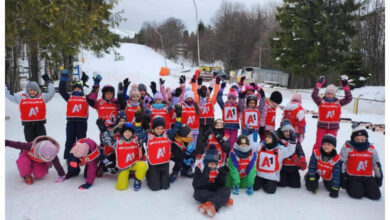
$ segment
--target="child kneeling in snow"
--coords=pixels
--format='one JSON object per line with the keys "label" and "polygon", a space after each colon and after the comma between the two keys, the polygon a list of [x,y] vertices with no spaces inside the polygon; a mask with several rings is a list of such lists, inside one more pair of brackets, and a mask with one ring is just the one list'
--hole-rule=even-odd
{"label": "child kneeling in snow", "polygon": [[257,160],[256,163],[257,177],[256,175],[254,186],[254,190],[256,191],[263,187],[265,192],[271,194],[275,193],[277,188],[277,184],[280,180],[280,171],[282,167],[282,161],[290,156],[295,152],[296,146],[296,140],[295,131],[291,130],[288,147],[283,146],[279,144],[279,138],[276,132],[274,131],[267,132],[266,136],[264,141],[256,147]]}
{"label": "child kneeling in snow", "polygon": [[314,194],[317,191],[319,178],[322,177],[324,181],[324,185],[326,189],[330,192],[329,196],[333,198],[337,198],[339,192],[340,180],[341,164],[340,157],[337,153],[336,149],[336,138],[332,134],[328,134],[323,137],[321,144],[321,148],[314,149],[314,150],[310,159],[308,171],[307,175],[305,176],[306,186],[307,190],[312,191]]}
{"label": "child kneeling in snow", "polygon": [[218,169],[218,152],[215,147],[215,145],[211,145],[209,149],[207,150],[202,162],[198,163],[195,169],[195,173],[192,184],[194,189],[194,199],[202,203],[198,208],[198,211],[209,216],[214,216],[216,212],[224,205],[227,206],[232,206],[234,201],[230,197],[231,189],[225,186],[226,180],[226,175],[229,171],[228,167],[224,166]]}
{"label": "child kneeling in snow", "polygon": [[87,189],[91,187],[96,177],[97,166],[99,159],[99,150],[98,146],[92,139],[88,138],[84,138],[77,141],[70,151],[70,156],[68,159],[68,172],[66,175],[66,179],[74,177],[78,175],[80,171],[80,167],[85,165],[84,174],[86,178],[86,183],[78,187],[81,190]]}
{"label": "child kneeling in snow", "polygon": [[119,132],[119,136],[111,136],[111,131],[102,129],[105,143],[115,149],[116,159],[116,166],[119,170],[118,178],[116,185],[116,189],[120,190],[124,190],[128,188],[129,180],[129,175],[130,171],[135,171],[134,190],[137,191],[141,188],[141,181],[144,179],[148,166],[146,162],[139,159],[142,157],[142,149],[139,145],[138,139],[135,135],[135,131],[134,127],[132,123],[126,122],[122,127]]}
{"label": "child kneeling in snow", "polygon": [[63,182],[65,179],[65,173],[61,165],[57,156],[60,147],[57,141],[50,137],[46,136],[37,136],[32,143],[18,142],[7,140],[5,140],[5,145],[17,149],[22,150],[17,161],[16,161],[19,172],[21,176],[28,185],[33,184],[33,180],[32,173],[36,179],[42,178],[48,174],[48,170],[51,164],[53,164],[59,176],[56,182]]}
{"label": "child kneeling in snow", "polygon": [[340,183],[342,188],[346,188],[347,194],[353,198],[358,198],[366,197],[373,200],[377,200],[381,198],[381,193],[379,187],[382,187],[383,174],[378,154],[375,148],[368,140],[368,132],[363,128],[358,127],[353,130],[350,141],[347,141],[340,151],[341,160],[343,161],[342,168],[342,173]]}
{"label": "child kneeling in snow", "polygon": [[237,139],[237,141],[234,145],[234,149],[230,152],[227,164],[229,168],[230,172],[228,173],[227,180],[227,186],[233,189],[233,194],[238,195],[239,193],[239,188],[247,189],[247,195],[253,195],[253,185],[255,180],[256,174],[255,161],[256,163],[257,155],[253,151],[249,141],[248,137],[244,135],[240,135]]}

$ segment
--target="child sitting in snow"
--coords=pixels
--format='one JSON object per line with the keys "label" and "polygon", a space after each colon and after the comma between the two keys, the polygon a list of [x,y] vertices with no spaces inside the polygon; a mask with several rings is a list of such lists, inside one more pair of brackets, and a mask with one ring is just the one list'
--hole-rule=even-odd
{"label": "child sitting in snow", "polygon": [[306,186],[307,190],[316,193],[318,186],[319,177],[323,178],[325,188],[330,192],[329,196],[333,198],[337,198],[339,193],[340,180],[341,164],[340,156],[337,154],[336,147],[337,140],[332,134],[328,134],[323,137],[321,144],[321,148],[314,150],[310,159],[308,171],[307,175],[305,177]]}
{"label": "child sitting in snow", "polygon": [[218,168],[218,153],[213,144],[206,152],[203,161],[199,162],[195,168],[195,175],[193,179],[192,185],[194,189],[194,199],[202,203],[198,208],[198,211],[211,217],[215,215],[218,210],[223,206],[232,206],[234,201],[230,197],[231,189],[225,186],[226,180],[226,175],[229,171],[228,167],[225,166]]}
{"label": "child sitting in snow", "polygon": [[56,182],[63,182],[65,179],[65,173],[63,169],[57,156],[60,147],[57,141],[52,138],[48,136],[39,136],[32,142],[28,143],[5,140],[5,145],[17,149],[22,150],[17,161],[16,160],[17,165],[20,175],[24,180],[26,184],[31,185],[34,181],[32,175],[33,174],[36,179],[40,179],[47,175],[51,164],[53,164],[59,176]]}
{"label": "child sitting in snow", "polygon": [[265,141],[262,142],[256,146],[256,150],[257,158],[256,165],[257,175],[255,179],[254,188],[255,192],[261,188],[263,188],[265,192],[271,194],[275,193],[277,188],[277,184],[280,180],[280,171],[282,167],[282,161],[290,156],[295,152],[296,146],[296,138],[295,134],[293,130],[291,130],[288,147],[281,146],[279,142],[279,137],[275,131],[268,132],[265,137]]}
{"label": "child sitting in snow", "polygon": [[346,141],[340,152],[341,160],[343,161],[342,168],[342,173],[340,183],[341,187],[345,188],[349,196],[360,199],[365,196],[366,197],[373,200],[377,200],[381,198],[381,193],[379,187],[382,187],[383,174],[381,165],[378,154],[373,144],[368,141],[368,132],[363,128],[357,127],[353,129],[350,141]]}
{"label": "child sitting in snow", "polygon": [[227,177],[227,186],[233,189],[233,194],[238,195],[239,193],[239,188],[245,188],[248,195],[253,195],[253,187],[256,175],[256,171],[255,164],[257,158],[255,153],[253,152],[253,148],[250,144],[249,139],[244,135],[240,135],[237,140],[237,143],[234,144],[234,149],[230,152],[229,157],[227,163],[230,171]]}
{"label": "child sitting in snow", "polygon": [[99,150],[98,146],[92,139],[88,138],[84,138],[77,141],[72,148],[70,152],[70,156],[68,160],[68,171],[66,175],[66,180],[73,177],[78,176],[80,170],[80,166],[85,166],[84,173],[84,177],[86,177],[86,183],[79,186],[79,190],[89,189],[93,184],[96,177],[96,174],[99,157]]}

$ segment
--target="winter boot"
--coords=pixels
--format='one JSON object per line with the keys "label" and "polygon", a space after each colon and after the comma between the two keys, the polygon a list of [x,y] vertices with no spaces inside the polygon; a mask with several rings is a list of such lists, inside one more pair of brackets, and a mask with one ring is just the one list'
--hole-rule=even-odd
{"label": "winter boot", "polygon": [[225,204],[226,207],[230,207],[233,206],[233,202],[234,203],[232,198],[229,198]]}
{"label": "winter boot", "polygon": [[202,213],[202,214],[206,214],[206,210],[205,203],[202,204],[198,206],[198,211]]}
{"label": "winter boot", "polygon": [[170,181],[171,183],[175,182],[178,176],[178,171],[173,171],[171,175],[170,176]]}
{"label": "winter boot", "polygon": [[204,206],[206,209],[206,214],[211,217],[212,217],[216,214],[216,210],[214,206],[211,202],[206,202],[205,204],[204,202]]}
{"label": "winter boot", "polygon": [[181,171],[181,175],[186,177],[193,178],[194,174],[191,167],[183,167]]}
{"label": "winter boot", "polygon": [[142,183],[141,181],[136,178],[134,178],[134,191],[139,191],[141,187]]}
{"label": "winter boot", "polygon": [[32,185],[34,181],[32,176],[30,175],[26,175],[28,176],[23,177],[26,184],[31,185]]}

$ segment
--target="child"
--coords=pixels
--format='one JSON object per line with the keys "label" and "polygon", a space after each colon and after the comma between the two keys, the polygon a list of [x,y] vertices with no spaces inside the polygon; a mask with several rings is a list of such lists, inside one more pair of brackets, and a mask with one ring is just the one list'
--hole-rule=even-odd
{"label": "child", "polygon": [[79,139],[85,138],[87,131],[88,109],[88,105],[86,97],[83,91],[83,86],[81,82],[74,82],[72,86],[72,93],[68,94],[66,90],[66,85],[69,75],[69,70],[62,70],[61,75],[59,87],[59,92],[62,97],[67,103],[67,110],[66,115],[67,119],[66,130],[66,140],[64,154],[64,159],[69,159],[69,152],[74,143]]}
{"label": "child", "polygon": [[191,129],[188,125],[182,124],[179,130],[175,135],[172,142],[171,146],[172,156],[171,160],[175,161],[175,164],[172,170],[172,174],[170,176],[170,182],[174,183],[180,170],[182,176],[186,176],[191,178],[193,177],[192,166],[194,162],[194,154],[195,146],[193,143],[193,138]]}
{"label": "child", "polygon": [[265,136],[268,132],[276,130],[275,129],[276,109],[281,103],[282,101],[282,95],[279,91],[275,91],[273,92],[272,92],[270,97],[268,101],[266,102],[264,106],[260,111],[261,118],[260,119],[260,127],[259,131],[260,135],[262,141],[264,141]]}
{"label": "child", "polygon": [[306,122],[305,119],[305,112],[301,104],[302,103],[302,99],[301,94],[295,93],[294,93],[292,97],[290,102],[286,105],[285,109],[284,107],[282,122],[284,118],[285,119],[288,119],[293,127],[298,139],[300,143],[303,143],[305,131]]}
{"label": "child", "polygon": [[166,123],[164,129],[169,130],[171,125],[170,122],[170,112],[172,111],[172,107],[165,104],[162,102],[164,101],[161,92],[156,92],[153,97],[153,103],[150,103],[150,104],[146,110],[145,108],[146,117],[150,117],[151,121],[151,127],[153,127],[153,119],[158,116],[163,117]]}
{"label": "child", "polygon": [[35,138],[32,143],[14,142],[16,141],[5,140],[5,145],[17,149],[22,150],[17,161],[16,160],[17,165],[20,175],[24,180],[26,184],[31,185],[34,181],[32,175],[33,174],[36,179],[40,179],[47,175],[51,164],[53,164],[59,176],[55,183],[65,181],[65,173],[63,169],[57,156],[60,146],[56,140],[48,136],[40,136]]}
{"label": "child", "polygon": [[255,165],[256,159],[256,155],[253,151],[248,138],[244,135],[240,135],[237,140],[237,143],[234,144],[234,150],[230,152],[229,157],[227,163],[230,171],[227,177],[227,186],[233,189],[233,194],[238,195],[239,193],[239,188],[245,188],[248,195],[253,195],[253,187],[256,175],[256,170]]}
{"label": "child", "polygon": [[[298,139],[296,146],[296,149],[294,154],[289,157],[284,159],[282,168],[280,174],[280,181],[277,186],[283,187],[288,186],[294,188],[300,188],[301,184],[300,179],[299,169],[304,170],[306,169],[307,165],[304,152],[300,143]],[[277,133],[280,138],[280,142],[284,147],[289,147],[289,143],[290,133],[291,130],[295,130],[291,125],[288,119],[283,119],[281,127],[277,131]]]}
{"label": "child", "polygon": [[196,141],[197,143],[197,139],[199,132],[199,109],[198,105],[195,101],[194,94],[191,90],[186,90],[184,94],[184,101],[181,105],[182,111],[182,119],[181,123],[188,125],[191,129],[193,136],[193,141],[195,146],[197,146]]}
{"label": "child", "polygon": [[260,126],[260,109],[264,104],[265,100],[265,96],[261,95],[260,104],[261,105],[257,106],[257,97],[254,95],[250,95],[246,97],[246,104],[245,102],[244,104],[245,100],[246,91],[240,93],[239,98],[239,104],[238,102],[239,111],[242,112],[241,117],[241,119],[242,127],[241,127],[243,135],[247,135],[252,145],[257,142],[258,136],[258,130]]}
{"label": "child", "polygon": [[21,94],[11,94],[6,85],[5,89],[6,97],[12,102],[19,104],[21,116],[22,125],[24,126],[24,134],[26,142],[31,142],[37,137],[42,135],[46,135],[45,122],[46,124],[46,103],[50,101],[53,97],[55,93],[54,83],[52,82],[46,73],[42,77],[48,85],[48,93],[42,93],[39,86],[37,82],[33,81],[28,82],[26,88],[26,92]]}
{"label": "child", "polygon": [[335,96],[336,88],[333,84],[327,85],[325,92],[325,96],[322,98],[318,95],[319,89],[325,84],[326,80],[324,76],[321,76],[313,91],[312,96],[313,101],[319,106],[318,113],[319,113],[317,127],[316,141],[312,149],[319,149],[321,141],[324,135],[329,133],[336,137],[339,128],[339,124],[341,112],[341,107],[346,105],[352,101],[352,97],[348,83],[348,79],[341,80],[340,83],[345,93],[345,97],[339,101]]}
{"label": "child", "polygon": [[171,140],[180,128],[181,124],[179,123],[181,119],[181,109],[179,105],[177,105],[175,110],[177,117],[177,122],[170,130],[166,131],[164,129],[165,125],[165,121],[163,117],[158,116],[153,119],[153,126],[151,132],[147,133],[142,130],[141,123],[142,119],[142,115],[141,111],[136,111],[136,134],[141,142],[141,144],[146,143],[147,145],[147,154],[149,166],[147,173],[147,183],[150,189],[153,191],[164,189],[168,189],[170,185],[169,174],[169,163],[171,156]]}
{"label": "child", "polygon": [[279,137],[275,131],[268,132],[265,137],[265,141],[264,141],[256,146],[256,150],[257,158],[256,164],[257,176],[255,177],[254,190],[258,191],[262,186],[265,192],[271,194],[275,193],[277,188],[277,184],[280,180],[280,172],[282,165],[282,161],[290,156],[295,152],[296,146],[296,138],[295,134],[293,130],[291,130],[288,147],[281,146],[279,143]]}
{"label": "child", "polygon": [[92,139],[88,138],[84,138],[77,141],[72,148],[70,152],[70,156],[68,159],[68,172],[66,175],[66,179],[74,177],[78,175],[80,171],[80,166],[85,166],[84,173],[84,177],[86,177],[86,183],[79,186],[79,190],[89,189],[93,184],[96,177],[98,161],[99,159],[99,150],[98,146]]}
{"label": "child", "polygon": [[[137,84],[132,84],[131,89],[129,93],[129,99],[126,100],[123,96],[123,94],[118,94],[118,100],[121,104],[121,109],[124,109],[126,113],[128,122],[135,124],[135,112],[140,109],[142,110],[143,106],[141,99],[141,96],[138,89]],[[123,93],[126,93],[127,89],[126,86],[123,90]]]}
{"label": "child", "polygon": [[309,164],[308,172],[305,177],[306,186],[307,190],[316,193],[318,186],[319,177],[323,178],[325,188],[330,192],[329,196],[333,198],[337,198],[339,193],[340,180],[341,164],[340,157],[337,153],[336,148],[336,138],[332,134],[328,134],[323,137],[321,144],[321,148],[314,149]]}
{"label": "child", "polygon": [[346,141],[340,152],[341,159],[343,163],[342,166],[341,187],[345,188],[349,196],[360,199],[365,196],[366,197],[373,200],[379,200],[381,197],[380,187],[382,186],[383,174],[378,154],[373,144],[368,141],[368,132],[363,128],[357,127],[353,129],[350,141]]}
{"label": "child", "polygon": [[146,162],[139,159],[142,157],[142,149],[139,145],[138,139],[135,135],[134,127],[132,123],[126,122],[122,127],[119,132],[120,136],[112,136],[108,130],[104,131],[103,136],[108,137],[109,142],[105,144],[112,146],[115,150],[116,156],[116,166],[119,170],[118,178],[116,185],[116,189],[120,190],[124,190],[128,188],[129,180],[129,175],[130,171],[135,171],[134,186],[134,190],[136,191],[140,190],[142,181],[144,178],[148,167]]}
{"label": "child", "polygon": [[227,206],[232,206],[234,201],[230,197],[231,189],[225,186],[226,180],[226,173],[229,171],[228,167],[224,166],[217,169],[218,155],[218,151],[214,148],[209,148],[206,152],[205,156],[202,162],[198,163],[195,169],[195,175],[192,183],[194,190],[194,199],[202,203],[198,208],[198,211],[211,217],[215,215],[218,210],[224,205]]}
{"label": "child", "polygon": [[153,100],[151,96],[147,93],[147,87],[143,84],[142,83],[138,85],[138,89],[141,96],[141,99],[144,105],[143,108],[146,109],[149,102],[150,104]]}

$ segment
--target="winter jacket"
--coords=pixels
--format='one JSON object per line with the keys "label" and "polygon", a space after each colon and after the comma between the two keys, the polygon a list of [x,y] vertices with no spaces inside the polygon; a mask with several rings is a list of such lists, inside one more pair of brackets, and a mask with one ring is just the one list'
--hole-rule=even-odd
{"label": "winter jacket", "polygon": [[214,183],[210,183],[209,181],[209,177],[208,172],[209,174],[209,168],[204,166],[202,161],[201,163],[196,166],[194,175],[192,185],[195,190],[198,189],[203,189],[211,191],[215,191],[219,188],[225,186],[226,182],[226,173],[220,172],[219,172],[217,177]]}
{"label": "winter jacket", "polygon": [[[302,109],[300,110],[299,110],[296,116],[296,124],[292,124],[293,127],[296,134],[304,134],[305,132],[306,121],[305,118],[305,113],[303,109]],[[299,107],[301,106],[301,104],[297,102],[293,101],[294,102],[290,102],[285,106],[284,111],[293,111]],[[285,117],[286,116],[283,116],[283,120]],[[291,120],[290,123],[292,123]]]}
{"label": "winter jacket", "polygon": [[[63,99],[67,102],[68,102],[68,101],[71,96],[66,90],[66,82],[65,80],[61,80],[59,84],[59,92]],[[86,121],[88,120],[88,116],[87,118],[79,118],[73,117],[71,118],[67,117],[67,121]]]}
{"label": "winter jacket", "polygon": [[[198,84],[196,83],[192,83],[192,90],[194,94],[194,100],[199,106],[200,107],[207,104],[207,101],[209,101],[212,103],[213,107],[213,111],[214,111],[214,107],[217,102],[217,97],[220,86],[219,84],[215,84],[214,86],[212,96],[210,93],[210,98],[206,100],[201,99],[198,94]],[[202,125],[213,125],[214,121],[214,118],[203,118],[199,117],[199,124]]]}
{"label": "winter jacket", "polygon": [[[341,163],[341,160],[339,160],[334,166],[332,172],[332,177],[331,181],[333,189],[334,188],[339,188],[340,184]],[[311,156],[308,168],[308,177],[311,178],[315,178],[317,170],[317,159],[314,153],[314,151]],[[324,161],[328,161],[332,159],[333,157],[337,155],[337,153],[335,149],[331,154],[331,156],[324,156],[322,150],[320,150],[321,154],[321,159]]]}
{"label": "winter jacket", "polygon": [[257,154],[253,152],[252,158],[245,171],[246,175],[245,177],[240,178],[239,163],[240,157],[238,157],[234,150],[230,152],[228,160],[227,165],[229,168],[229,172],[227,175],[227,181],[226,185],[231,188],[233,188],[233,186],[238,186],[241,188],[245,188],[245,189],[250,186],[253,186],[255,180],[256,174],[256,166],[255,168],[257,158]]}
{"label": "winter jacket", "polygon": [[[224,89],[222,88],[221,87],[219,93],[218,91],[217,101],[219,106],[220,106],[222,112],[225,106],[225,104],[223,100],[223,93]],[[226,129],[234,130],[238,130],[240,127],[239,123],[234,123],[236,124],[230,123],[225,123],[224,125]],[[238,115],[240,115],[239,113]]]}
{"label": "winter jacket", "polygon": [[[296,149],[294,153],[290,156],[287,158],[294,158],[294,157],[299,160],[300,157],[305,157],[305,154],[302,148],[302,146],[300,142],[298,141],[296,145]],[[300,169],[302,167],[298,166],[287,166],[283,165],[283,169],[288,172],[296,171]],[[290,141],[283,136],[283,132],[282,132],[280,127],[277,131],[277,133],[281,140],[284,140],[287,145],[287,146],[280,143],[282,145],[286,147],[288,147],[288,141]]]}
{"label": "winter jacket", "polygon": [[[137,122],[135,128],[135,133],[138,138],[140,142],[140,144],[147,143],[148,141],[148,132],[145,132],[139,124],[137,127]],[[182,123],[176,122],[170,130],[165,131],[169,139],[172,140],[175,134],[180,130],[181,124]],[[163,132],[162,136],[164,134]]]}
{"label": "winter jacket", "polygon": [[[349,87],[345,87],[347,88],[344,90],[345,94],[345,96],[343,99],[339,100],[335,97],[333,101],[334,102],[339,102],[340,106],[344,106],[348,104],[352,101],[352,95],[349,89]],[[330,129],[332,130],[339,129],[339,122],[333,123],[322,122],[318,121],[317,126],[319,128]],[[315,103],[319,106],[324,98],[322,98],[318,95],[319,91],[319,89],[318,87],[314,87],[312,94],[312,98]]]}

